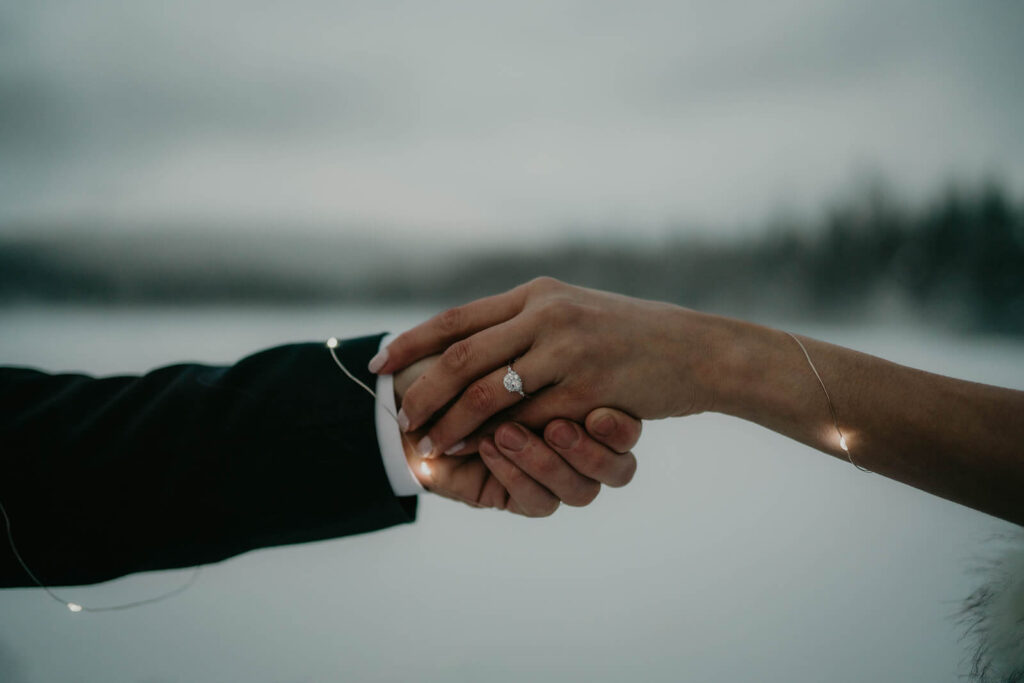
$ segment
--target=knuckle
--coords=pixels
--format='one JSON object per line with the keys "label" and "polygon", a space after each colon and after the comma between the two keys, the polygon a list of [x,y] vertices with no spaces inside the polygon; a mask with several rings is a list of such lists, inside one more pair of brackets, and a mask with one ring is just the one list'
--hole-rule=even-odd
{"label": "knuckle", "polygon": [[571,328],[579,326],[586,312],[583,306],[567,298],[559,297],[546,302],[538,309],[538,313],[543,323],[552,328]]}
{"label": "knuckle", "polygon": [[517,467],[512,466],[508,468],[504,474],[504,485],[509,492],[514,498],[516,493],[522,493],[523,488],[526,483],[526,475]]}
{"label": "knuckle", "polygon": [[[502,482],[510,494],[513,494],[513,498],[518,498],[514,495],[519,491],[526,479],[526,475],[510,461],[507,461],[502,468],[501,476]],[[496,448],[494,453],[502,454]]]}
{"label": "knuckle", "polygon": [[549,347],[552,357],[560,363],[571,363],[580,355],[583,350],[583,345],[576,341],[566,336],[562,335],[550,343]]}
{"label": "knuckle", "polygon": [[540,314],[546,322],[551,323],[560,322],[567,303],[564,299],[557,298],[545,302],[540,308]]}
{"label": "knuckle", "polygon": [[482,413],[491,414],[495,406],[495,397],[494,390],[488,385],[482,382],[476,382],[467,389],[465,397],[469,408],[476,413]]}
{"label": "knuckle", "polygon": [[562,283],[553,277],[547,276],[539,276],[530,281],[528,285],[531,289],[539,291],[546,291],[554,288]]}
{"label": "knuckle", "polygon": [[448,347],[441,356],[441,360],[445,367],[450,371],[458,371],[465,367],[469,362],[472,357],[472,343],[467,339],[456,342]]}
{"label": "knuckle", "polygon": [[438,328],[445,333],[454,333],[460,330],[464,316],[464,310],[460,307],[454,307],[446,310],[439,314],[437,320]]}
{"label": "knuckle", "polygon": [[547,457],[541,456],[535,458],[534,469],[538,478],[543,482],[549,481],[560,471],[555,460],[556,456],[549,456]]}
{"label": "knuckle", "polygon": [[572,301],[564,300],[559,307],[559,315],[565,325],[577,325],[585,315],[585,309],[579,304]]}

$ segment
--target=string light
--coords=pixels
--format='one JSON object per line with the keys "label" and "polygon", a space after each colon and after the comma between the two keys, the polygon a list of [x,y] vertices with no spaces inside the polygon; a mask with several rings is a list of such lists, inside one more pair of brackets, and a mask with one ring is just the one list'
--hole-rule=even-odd
{"label": "string light", "polygon": [[[342,362],[337,355],[336,350],[339,344],[338,338],[331,337],[326,341],[326,345],[334,361],[347,377],[353,381],[377,401],[378,401],[377,393],[355,376]],[[396,414],[385,404],[380,405],[391,417],[399,427],[399,433],[402,439],[414,450],[416,449],[409,438],[400,427],[400,423]],[[431,470],[427,461],[421,461],[419,468],[420,472],[429,478]]]}
{"label": "string light", "polygon": [[[86,607],[81,604],[61,598],[40,580],[36,576],[22,557],[14,541],[11,529],[11,521],[3,504],[0,501],[0,513],[3,517],[10,547],[14,556],[22,568],[38,587],[45,591],[48,596],[61,604],[71,613],[116,611],[128,609],[161,601],[182,593],[195,583],[203,566],[197,566],[188,580],[177,588],[155,597],[116,605],[97,607]],[[327,340],[326,344],[334,361],[348,377],[377,400],[377,396],[375,392],[351,373],[340,360],[334,350],[340,345],[337,337],[332,337]],[[419,469],[424,476],[431,477],[431,468],[427,462],[421,462]],[[384,405],[385,410],[398,425],[398,418],[391,409]],[[406,435],[400,431],[402,438],[407,441]]]}
{"label": "string light", "polygon": [[63,599],[41,581],[29,567],[23,558],[14,541],[11,529],[11,520],[4,506],[0,502],[0,514],[4,519],[9,545],[15,558],[29,577],[52,599],[61,604],[71,613],[119,611],[161,601],[182,593],[194,584],[199,576],[202,566],[196,566],[189,579],[178,587],[156,597],[109,606],[93,607],[87,607],[75,602]]}
{"label": "string light", "polygon": [[845,437],[840,428],[834,406],[828,391],[804,344],[792,333],[786,332],[799,346],[819,383],[825,395],[838,439],[839,447],[845,452],[850,463],[856,468],[861,471],[870,473],[871,471],[861,466],[855,462],[850,451]]}

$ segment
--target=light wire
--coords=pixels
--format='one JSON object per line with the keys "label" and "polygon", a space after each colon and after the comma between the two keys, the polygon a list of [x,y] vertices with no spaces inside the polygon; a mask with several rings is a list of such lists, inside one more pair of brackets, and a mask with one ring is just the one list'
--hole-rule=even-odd
{"label": "light wire", "polygon": [[379,401],[376,392],[355,376],[342,362],[338,357],[335,350],[339,343],[336,337],[332,337],[327,340],[326,345],[336,365],[343,371],[345,375],[363,389],[374,398],[375,404],[379,404],[392,418],[399,427],[399,433],[402,438],[408,445],[413,446],[411,441],[401,428],[401,425],[396,414],[389,408],[387,404]]}
{"label": "light wire", "polygon": [[812,360],[809,353],[803,343],[792,333],[786,332],[797,344],[803,352],[804,356],[818,381],[825,395],[833,422],[836,431],[839,437],[839,443],[840,447],[846,454],[849,461],[854,467],[863,472],[871,473],[871,471],[861,466],[855,462],[849,449],[847,441],[840,428],[834,406],[831,398],[826,386]]}
{"label": "light wire", "polygon": [[[17,547],[13,538],[11,520],[1,501],[0,512],[3,516],[9,545],[16,560],[33,582],[55,601],[61,604],[73,613],[84,612],[100,612],[124,610],[158,602],[180,594],[192,586],[197,580],[203,567],[202,565],[195,567],[189,579],[181,585],[163,594],[150,598],[115,605],[98,607],[88,607],[62,598],[40,580],[25,561]],[[345,375],[373,397],[375,402],[378,402],[377,395],[372,389],[350,372],[337,356],[335,350],[339,342],[335,337],[331,337],[326,344],[332,358]],[[398,425],[398,419],[394,412],[385,404],[380,404]],[[408,442],[406,435],[400,431],[402,438]]]}
{"label": "light wire", "polygon": [[14,541],[11,526],[11,520],[2,502],[0,502],[0,512],[4,519],[9,545],[17,561],[29,577],[51,598],[60,603],[70,611],[75,613],[82,612],[102,612],[123,610],[157,602],[167,599],[183,592],[196,582],[203,567],[197,565],[187,581],[181,585],[163,594],[150,598],[115,605],[96,607],[88,607],[62,598],[40,580],[30,568],[19,551]]}

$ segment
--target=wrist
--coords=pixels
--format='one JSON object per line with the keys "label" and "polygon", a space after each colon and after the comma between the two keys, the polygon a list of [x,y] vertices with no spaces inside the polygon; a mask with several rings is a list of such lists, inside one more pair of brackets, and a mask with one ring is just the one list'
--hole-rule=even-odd
{"label": "wrist", "polygon": [[672,416],[684,416],[708,412],[734,413],[742,407],[738,404],[746,398],[742,388],[749,374],[748,361],[753,340],[749,324],[738,320],[675,306],[675,311],[671,318],[670,346],[665,351],[665,357],[671,361],[669,371],[674,377],[674,387],[668,393],[673,397]]}
{"label": "wrist", "polygon": [[713,351],[709,356],[714,369],[707,373],[710,379],[713,402],[711,410],[763,424],[773,423],[797,410],[796,406],[788,406],[789,398],[798,395],[796,361],[800,360],[790,347],[793,343],[784,332],[744,321],[716,316],[713,328]]}

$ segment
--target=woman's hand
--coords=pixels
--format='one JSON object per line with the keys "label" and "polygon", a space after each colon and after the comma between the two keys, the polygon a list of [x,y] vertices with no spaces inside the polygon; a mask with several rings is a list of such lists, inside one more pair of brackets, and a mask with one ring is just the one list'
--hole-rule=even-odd
{"label": "woman's hand", "polygon": [[[838,346],[745,322],[571,286],[542,278],[505,293],[452,309],[398,337],[385,353],[371,361],[371,370],[393,372],[423,355],[443,351],[440,361],[409,388],[401,416],[412,428],[430,427],[419,443],[420,452],[459,452],[465,437],[500,410],[533,430],[558,417],[579,420],[596,406],[609,406],[643,419],[713,410],[749,420],[874,472],[1017,523],[1024,524],[1024,464],[1020,444],[1024,442],[1024,392],[959,380],[907,367]],[[506,363],[512,360],[532,398],[525,400],[501,386]]]}
{"label": "woman's hand", "polygon": [[[502,509],[530,517],[542,517],[552,514],[562,502],[574,506],[584,506],[593,501],[603,484],[615,487],[626,485],[636,471],[636,459],[630,451],[638,441],[641,431],[640,422],[618,411],[600,407],[587,416],[585,428],[567,420],[556,420],[547,425],[542,438],[514,423],[501,424],[493,434],[483,436],[475,442],[481,456],[465,457],[443,457],[426,460],[411,447],[414,440],[404,439],[409,466],[425,488],[439,495],[464,502],[472,506]],[[396,399],[400,401],[413,381],[434,364],[435,359],[425,359],[394,375]]]}
{"label": "woman's hand", "polygon": [[[448,310],[397,337],[371,367],[383,373],[394,372],[427,355],[441,353],[440,360],[407,389],[399,418],[406,430],[416,430],[436,419],[417,445],[421,454],[463,453],[467,437],[500,411],[535,430],[560,417],[578,421],[599,406],[613,407],[642,419],[687,415],[711,409],[714,403],[713,378],[715,364],[709,361],[720,326],[717,318],[668,304],[576,287],[543,277],[502,294]],[[503,382],[509,362],[521,377],[528,400],[505,389]]]}

